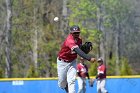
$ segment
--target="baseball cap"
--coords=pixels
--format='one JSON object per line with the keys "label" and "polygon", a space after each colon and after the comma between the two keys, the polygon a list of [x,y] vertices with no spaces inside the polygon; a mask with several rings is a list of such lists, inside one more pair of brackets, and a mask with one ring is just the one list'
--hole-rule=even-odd
{"label": "baseball cap", "polygon": [[103,62],[103,59],[102,58],[98,58],[97,62]]}
{"label": "baseball cap", "polygon": [[73,25],[70,29],[70,33],[72,33],[79,32],[80,34],[80,30],[79,26],[75,25]]}

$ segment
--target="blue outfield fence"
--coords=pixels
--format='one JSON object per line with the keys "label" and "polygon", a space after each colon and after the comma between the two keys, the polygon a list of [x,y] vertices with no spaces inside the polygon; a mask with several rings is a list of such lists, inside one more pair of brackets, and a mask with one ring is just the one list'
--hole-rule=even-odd
{"label": "blue outfield fence", "polygon": [[[65,93],[65,91],[64,90],[59,88],[57,82],[57,78],[12,78],[10,79],[0,79],[0,93]],[[108,76],[106,80],[106,89],[107,89],[109,93],[140,93],[140,76],[112,76]],[[87,84],[86,93],[97,93],[96,88],[96,83],[95,81],[93,87],[89,87],[88,81],[87,79]],[[76,93],[78,90],[77,79],[76,82]]]}

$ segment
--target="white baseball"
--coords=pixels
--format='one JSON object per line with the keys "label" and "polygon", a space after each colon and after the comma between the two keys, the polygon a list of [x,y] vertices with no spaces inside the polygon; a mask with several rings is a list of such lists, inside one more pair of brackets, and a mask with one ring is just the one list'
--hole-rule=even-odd
{"label": "white baseball", "polygon": [[59,19],[58,17],[54,17],[54,21],[56,22],[60,20]]}

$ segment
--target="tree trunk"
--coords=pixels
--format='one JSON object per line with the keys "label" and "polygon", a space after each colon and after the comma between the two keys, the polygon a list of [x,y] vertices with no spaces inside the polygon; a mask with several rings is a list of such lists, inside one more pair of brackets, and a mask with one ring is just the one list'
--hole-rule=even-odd
{"label": "tree trunk", "polygon": [[119,27],[119,23],[117,19],[116,20],[117,23],[116,28],[115,40],[115,44],[116,52],[115,50],[116,62],[116,75],[119,75],[120,74],[119,67],[119,29],[120,31]]}
{"label": "tree trunk", "polygon": [[103,6],[100,1],[96,2],[98,3],[97,17],[98,29],[98,30],[102,32],[102,38],[101,36],[100,41],[99,50],[100,48],[99,53],[99,57],[102,57],[104,60],[105,63],[105,33],[103,23],[103,10],[104,10]]}
{"label": "tree trunk", "polygon": [[5,49],[6,59],[5,58],[6,62],[6,70],[5,74],[6,76],[4,77],[12,77],[12,67],[11,54],[11,50],[10,52],[11,48],[11,42],[12,38],[11,37],[11,33],[12,19],[12,11],[11,0],[6,0],[6,7],[7,11],[6,26],[6,39],[5,37],[6,41],[6,45]]}
{"label": "tree trunk", "polygon": [[34,28],[33,43],[33,59],[36,72],[37,70],[38,65],[36,64],[38,64],[37,57],[38,59],[37,49],[38,45],[37,34],[37,28]]}
{"label": "tree trunk", "polygon": [[[37,11],[39,6],[40,5],[36,4],[38,6],[34,7],[34,16],[33,14],[34,18],[33,22],[34,20],[34,25],[32,38],[33,42],[33,63],[34,61],[35,72],[39,72],[37,71],[38,67],[38,60],[37,62],[38,56],[37,50],[38,46],[38,33],[37,35],[38,31],[38,20],[40,19],[37,19],[38,14]],[[35,6],[35,5],[34,4],[34,6]]]}
{"label": "tree trunk", "polygon": [[64,36],[66,34],[63,32],[67,32],[68,28],[68,22],[67,18],[68,14],[67,7],[67,0],[63,0],[62,13],[62,19],[61,26],[60,30],[64,31],[62,32],[62,36]]}

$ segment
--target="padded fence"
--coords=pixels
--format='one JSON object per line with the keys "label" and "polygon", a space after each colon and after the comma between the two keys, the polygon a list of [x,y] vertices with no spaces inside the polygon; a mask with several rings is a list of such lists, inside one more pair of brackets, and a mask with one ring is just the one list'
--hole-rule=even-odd
{"label": "padded fence", "polygon": [[[57,78],[12,78],[10,79],[0,79],[0,93],[65,93],[65,91],[64,90],[59,88],[57,84]],[[109,93],[140,93],[140,76],[113,76],[115,77],[108,76],[106,80],[106,89],[107,89]],[[87,79],[86,93],[97,93],[96,88],[96,82],[94,82],[94,86],[93,87],[89,87],[88,81]],[[76,93],[78,90],[77,79],[76,82]]]}

